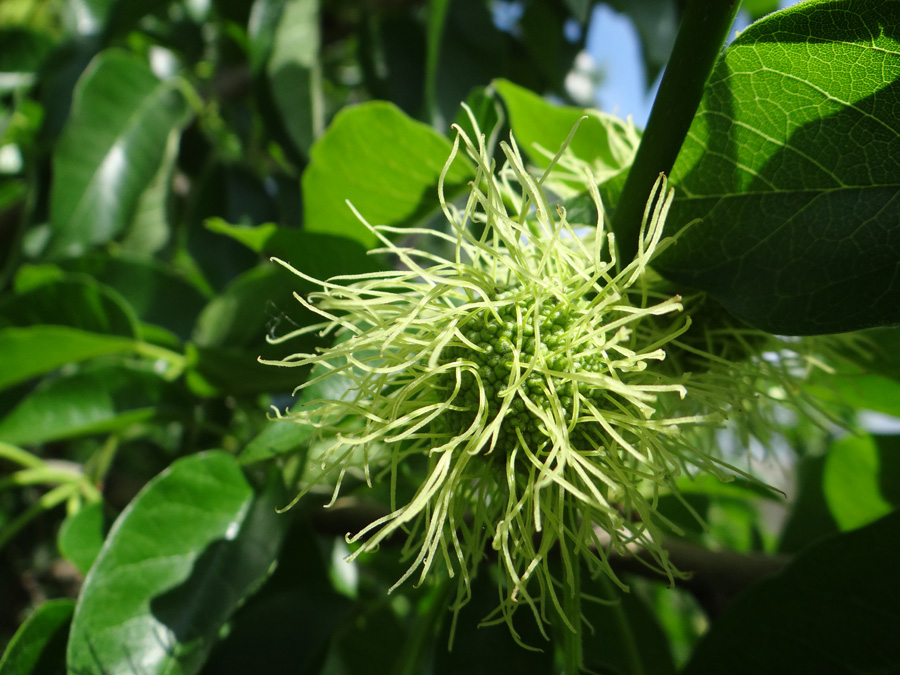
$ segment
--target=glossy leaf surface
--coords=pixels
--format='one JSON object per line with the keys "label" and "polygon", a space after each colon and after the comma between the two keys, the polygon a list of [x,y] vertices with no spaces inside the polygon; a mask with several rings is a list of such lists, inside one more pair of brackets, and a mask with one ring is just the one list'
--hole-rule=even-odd
{"label": "glossy leaf surface", "polygon": [[[347,205],[348,200],[369,223],[399,225],[428,216],[438,209],[437,185],[439,176],[451,151],[451,143],[431,128],[411,119],[394,106],[384,102],[370,102],[340,112],[326,133],[312,148],[310,164],[303,177],[305,227],[309,231],[343,236],[354,239],[369,247],[375,245],[375,238],[356,217]],[[468,162],[459,157],[448,174],[445,183],[446,192],[466,181],[472,175]]]}
{"label": "glossy leaf surface", "polygon": [[117,520],[83,587],[74,618],[68,652],[68,666],[73,671],[119,673],[197,673],[227,619],[237,607],[267,577],[289,519],[274,512],[281,503],[280,491],[273,486],[256,492],[229,455],[213,451],[181,459],[147,485]]}
{"label": "glossy leaf surface", "polygon": [[[132,221],[142,194],[157,174],[165,153],[169,134],[185,122],[187,111],[185,100],[173,84],[161,82],[140,59],[122,52],[108,51],[99,56],[87,70],[77,86],[70,119],[54,156],[54,176],[50,217],[53,233],[48,253],[61,257],[81,254],[90,247],[110,240],[123,233]],[[96,119],[104,119],[104,124],[95,124]]]}
{"label": "glossy leaf surface", "polygon": [[832,333],[900,322],[900,158],[900,33],[900,4],[887,0],[820,0],[773,14],[744,31],[729,47],[717,67],[672,174],[677,196],[668,223],[668,234],[691,225],[660,259],[659,267],[668,278],[709,292],[735,315],[763,329],[782,334]]}

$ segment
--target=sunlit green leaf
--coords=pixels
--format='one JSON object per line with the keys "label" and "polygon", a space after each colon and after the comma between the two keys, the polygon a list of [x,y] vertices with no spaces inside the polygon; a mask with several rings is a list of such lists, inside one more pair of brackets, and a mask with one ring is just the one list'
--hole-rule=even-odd
{"label": "sunlit green leaf", "polygon": [[707,291],[734,314],[763,329],[784,334],[809,334],[837,332],[900,322],[899,230],[896,217],[900,188],[900,129],[896,109],[900,102],[900,43],[895,29],[900,23],[900,4],[889,0],[818,0],[768,16],[741,33],[718,64],[672,174],[677,199],[669,217],[670,233],[693,223],[659,261],[660,268],[671,279]]}
{"label": "sunlit green leaf", "polygon": [[238,468],[232,457],[220,452],[209,452],[180,459],[146,486],[117,520],[82,589],[74,617],[68,651],[68,667],[76,672],[132,673],[138,663],[142,673],[193,673],[198,672],[225,622],[241,602],[266,579],[290,518],[275,513],[283,498],[274,485],[256,492]]}
{"label": "sunlit green leaf", "polygon": [[[823,488],[831,513],[842,530],[854,529],[872,522],[892,511],[894,507],[883,495],[880,486],[881,462],[881,450],[872,435],[849,435],[831,444],[826,461],[823,479]],[[900,481],[900,476],[895,477]]]}
{"label": "sunlit green leaf", "polygon": [[[359,221],[347,205],[348,200],[371,225],[391,224],[399,226],[427,216],[438,209],[437,186],[438,178],[450,153],[451,143],[432,129],[411,119],[390,103],[373,102],[342,110],[325,134],[311,149],[311,162],[303,176],[304,220],[307,231],[350,237],[371,248],[376,239]],[[468,162],[459,158],[446,177],[445,188],[448,192],[466,181],[471,174]]]}
{"label": "sunlit green leaf", "polygon": [[599,181],[605,181],[630,165],[639,140],[638,132],[620,119],[595,110],[553,105],[541,97],[506,80],[496,80],[493,85],[501,96],[509,112],[511,130],[519,146],[528,154],[531,160],[540,166],[546,167],[579,120],[584,117],[569,146],[572,152],[581,159],[592,164]]}
{"label": "sunlit green leaf", "polygon": [[45,601],[22,625],[7,646],[0,663],[0,675],[67,675],[65,653],[69,627],[75,605],[74,601],[67,599]]}

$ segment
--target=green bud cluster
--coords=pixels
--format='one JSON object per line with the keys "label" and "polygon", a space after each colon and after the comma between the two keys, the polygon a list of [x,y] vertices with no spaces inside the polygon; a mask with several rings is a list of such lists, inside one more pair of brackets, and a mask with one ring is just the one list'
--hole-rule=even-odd
{"label": "green bud cluster", "polygon": [[[533,452],[538,452],[547,443],[549,435],[535,409],[551,417],[559,417],[558,423],[569,427],[576,396],[592,399],[597,407],[604,407],[604,391],[572,380],[568,375],[574,372],[604,372],[605,364],[599,355],[584,355],[572,347],[579,323],[585,312],[584,307],[552,301],[536,302],[534,298],[515,288],[497,293],[491,307],[476,311],[460,331],[465,340],[459,340],[444,350],[441,363],[457,362],[465,365],[458,366],[459,387],[450,410],[443,418],[453,434],[462,434],[471,426],[482,407],[482,388],[487,411],[486,424],[500,415],[505,399],[511,399],[501,422],[495,448],[502,453],[511,452],[521,436]],[[456,389],[457,371],[448,371],[443,376],[443,386],[450,394]],[[510,389],[510,385],[527,372],[521,386]]]}

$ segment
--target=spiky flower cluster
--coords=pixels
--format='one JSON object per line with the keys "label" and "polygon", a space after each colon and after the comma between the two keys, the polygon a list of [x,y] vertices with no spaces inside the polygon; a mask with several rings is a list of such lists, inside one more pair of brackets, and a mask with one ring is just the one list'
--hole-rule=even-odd
{"label": "spiky flower cluster", "polygon": [[[496,619],[508,621],[516,606],[529,606],[541,624],[553,606],[573,630],[580,619],[564,609],[566,597],[577,593],[578,560],[616,580],[607,558],[639,545],[662,572],[674,574],[660,541],[662,519],[655,510],[659,492],[674,490],[674,479],[692,466],[717,472],[717,463],[696,449],[681,431],[720,419],[723,406],[708,406],[718,393],[701,387],[692,408],[683,406],[689,376],[664,363],[666,348],[689,328],[680,297],[654,293],[648,263],[664,245],[660,239],[672,196],[661,177],[646,210],[637,257],[631,261],[618,261],[591,168],[560,151],[543,175],[531,175],[513,139],[500,145],[506,162],[496,169],[483,136],[472,139],[459,129],[439,184],[439,196],[450,230],[394,228],[366,224],[384,245],[378,252],[394,257],[400,269],[320,281],[281,263],[323,289],[298,300],[325,320],[279,339],[315,332],[334,338],[334,345],[314,353],[295,353],[277,365],[317,367],[304,387],[325,379],[344,381],[343,396],[312,402],[290,418],[312,427],[328,445],[319,458],[322,473],[312,483],[335,471],[335,499],[346,471],[362,462],[368,479],[371,467],[390,473],[392,501],[402,466],[414,456],[428,457],[427,474],[412,498],[348,539],[359,544],[351,558],[372,550],[398,530],[405,530],[410,566],[397,585],[416,574],[421,582],[436,565],[459,579],[456,608],[469,598],[471,577],[492,546],[507,584]],[[596,203],[595,222],[569,222],[564,208],[550,205],[545,187],[562,159],[568,186],[577,175]],[[444,200],[443,179],[462,147],[476,169],[469,198],[461,210]],[[406,248],[391,238],[400,234],[434,242]],[[564,578],[556,580],[547,562],[553,550]],[[684,342],[679,349],[686,355],[706,353]],[[430,251],[449,247],[454,253],[446,258]]]}

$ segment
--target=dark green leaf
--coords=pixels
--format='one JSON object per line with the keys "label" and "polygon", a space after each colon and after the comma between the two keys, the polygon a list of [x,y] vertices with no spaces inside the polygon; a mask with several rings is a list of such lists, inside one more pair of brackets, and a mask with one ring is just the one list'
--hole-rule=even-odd
{"label": "dark green leaf", "polygon": [[4,388],[55,369],[63,365],[82,361],[100,356],[136,350],[140,344],[130,339],[98,334],[61,326],[35,326],[26,328],[10,328],[0,329],[0,354],[3,354],[4,364],[0,372],[0,388]]}
{"label": "dark green leaf", "polygon": [[193,353],[193,361],[187,374],[188,384],[192,392],[200,396],[237,395],[268,393],[287,395],[300,383],[306,379],[307,368],[284,368],[265,365],[258,362],[259,355],[274,358],[286,355],[284,351],[273,353],[274,349],[262,344],[256,351],[250,351],[253,347],[238,349],[223,347],[198,347],[187,345]]}
{"label": "dark green leaf", "polygon": [[61,278],[14,295],[8,295],[0,301],[0,327],[15,326],[23,327],[44,324],[66,326],[92,332],[129,337],[134,337],[137,331],[134,313],[117,291],[88,277],[80,275],[65,275]]}
{"label": "dark green leaf", "polygon": [[[266,257],[278,257],[315,279],[326,280],[339,274],[356,274],[384,269],[378,258],[366,254],[365,248],[357,241],[333,235],[312,233],[300,230],[284,228],[268,223],[253,227],[231,225],[220,219],[214,218],[207,221],[206,225],[210,230],[230,237]],[[305,288],[309,283],[299,277],[294,277],[298,288]]]}
{"label": "dark green leaf", "polygon": [[[315,315],[302,307],[292,295],[296,288],[308,285],[279,265],[265,264],[244,273],[206,306],[198,318],[193,337],[197,344],[204,347],[226,347],[231,349],[250,346],[257,350],[266,348],[265,338],[268,333],[283,333],[311,322]],[[276,325],[284,328],[276,331]]]}
{"label": "dark green leaf", "polygon": [[27,87],[34,84],[38,69],[52,49],[53,41],[48,35],[19,26],[2,26],[0,30],[0,44],[4,45],[0,56],[0,72],[2,76],[0,80],[0,93],[5,93],[20,87]]}
{"label": "dark green leaf", "polygon": [[0,437],[13,444],[26,445],[42,443],[67,437],[115,431],[155,417],[173,416],[185,408],[185,403],[174,398],[169,385],[156,373],[126,366],[104,365],[44,382],[24,399],[0,421]]}
{"label": "dark green leaf", "polygon": [[[314,428],[309,425],[299,425],[289,421],[273,420],[263,431],[247,445],[239,457],[240,464],[246,465],[265,460],[281,455],[305,451],[315,432]],[[302,389],[299,402],[294,406],[295,410],[323,399],[342,400],[351,385],[347,378],[324,377]],[[310,377],[315,378],[328,372],[324,367],[319,366],[312,369]],[[295,386],[301,384],[300,374],[305,374],[305,370],[293,369]],[[289,368],[279,368],[288,373],[293,371]]]}
{"label": "dark green leaf", "polygon": [[86,575],[98,556],[112,523],[107,520],[105,509],[103,503],[93,503],[83,507],[75,513],[67,517],[62,526],[58,538],[58,544],[60,552]]}
{"label": "dark green leaf", "polygon": [[144,675],[155,673],[197,673],[230,615],[267,577],[290,519],[275,512],[284,497],[274,483],[261,492],[255,491],[229,455],[211,451],[179,460],[145,487],[118,519],[85,582],[73,621],[68,654],[68,666],[74,672],[132,673],[136,663]]}
{"label": "dark green leaf", "polygon": [[144,62],[125,52],[107,51],[98,56],[84,74],[76,88],[70,119],[54,155],[54,173],[50,218],[53,231],[48,253],[55,256],[77,255],[94,245],[107,242],[123,233],[131,223],[142,195],[158,172],[166,152],[169,135],[187,121],[187,107],[183,96],[172,82],[160,82]]}
{"label": "dark green leaf", "polygon": [[156,261],[125,254],[114,256],[98,253],[60,262],[61,267],[66,270],[87,274],[115,290],[125,298],[135,313],[142,321],[163,327],[184,339],[188,338],[198,315],[207,301],[202,292],[186,278],[171,268]]}
{"label": "dark green leaf", "polygon": [[670,232],[692,224],[661,258],[658,266],[672,280],[706,290],[737,316],[765,330],[791,335],[840,332],[900,322],[900,232],[896,217],[900,183],[900,128],[896,111],[900,101],[899,3],[888,0],[819,0],[773,14],[744,31],[726,51],[716,69],[672,174],[677,199],[669,216]]}
{"label": "dark green leaf", "polygon": [[788,520],[783,529],[778,551],[789,553],[796,552],[824,537],[839,532],[839,528],[832,515],[823,491],[823,480],[826,458],[819,456],[809,456],[801,459],[796,466],[798,494],[795,498]]}
{"label": "dark green leaf", "polygon": [[[312,148],[310,164],[303,175],[304,221],[307,230],[352,238],[371,248],[376,239],[356,217],[347,205],[348,200],[371,225],[387,224],[398,225],[426,216],[438,208],[436,183],[451,150],[450,142],[432,129],[409,118],[393,105],[381,102],[372,102],[343,110],[334,120],[327,132]],[[450,194],[472,175],[468,162],[459,158],[446,176],[445,189]]]}
{"label": "dark green leaf", "polygon": [[900,563],[900,510],[864,528],[830,538],[811,547],[797,557],[781,574],[760,583],[740,597],[712,627],[699,644],[682,675],[744,674],[793,675],[799,673],[871,675],[899,672],[900,661],[900,588],[896,578]]}
{"label": "dark green leaf", "polygon": [[[580,607],[590,628],[586,626],[583,632],[584,664],[587,671],[605,673],[626,673],[643,672],[658,675],[675,674],[675,669],[667,638],[654,615],[644,601],[634,593],[620,593],[613,604],[601,604],[583,599]],[[609,583],[584,580],[584,591],[594,596],[609,599]]]}
{"label": "dark green leaf", "polygon": [[543,675],[555,672],[553,666],[554,656],[552,646],[539,632],[533,616],[527,610],[517,612],[513,618],[514,625],[524,643],[540,651],[532,651],[524,649],[514,641],[506,624],[481,627],[477,624],[496,608],[498,601],[498,590],[492,582],[489,574],[480,574],[472,581],[472,599],[459,613],[456,623],[453,647],[449,652],[444,649],[449,643],[452,616],[445,617],[435,645],[433,672],[437,675],[455,675],[460,672],[469,675],[495,675],[499,672],[520,673],[531,675]]}
{"label": "dark green leaf", "polygon": [[7,647],[0,662],[0,675],[66,675],[66,666],[65,653],[69,627],[75,604],[72,599],[47,600],[23,623]]}

